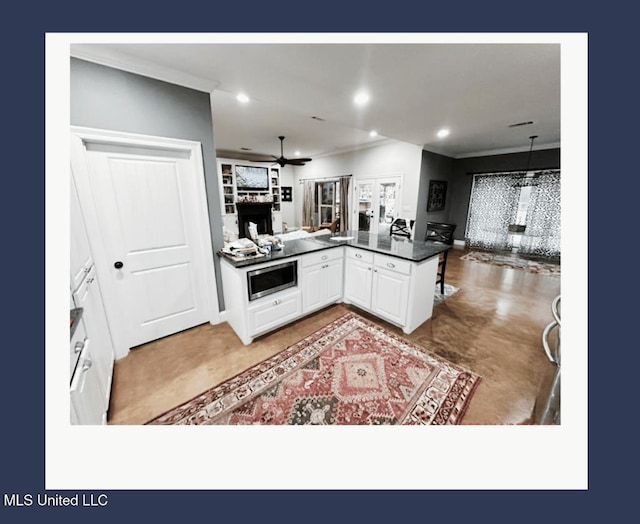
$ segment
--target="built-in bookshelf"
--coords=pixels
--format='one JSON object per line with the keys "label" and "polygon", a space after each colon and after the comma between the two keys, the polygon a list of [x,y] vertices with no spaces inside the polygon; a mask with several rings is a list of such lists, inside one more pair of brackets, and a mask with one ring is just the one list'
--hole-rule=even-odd
{"label": "built-in bookshelf", "polygon": [[271,192],[273,201],[272,210],[275,211],[281,211],[281,199],[280,178],[280,174],[278,168],[270,168],[270,176]]}
{"label": "built-in bookshelf", "polygon": [[235,187],[233,169],[233,164],[221,163],[220,165],[221,173],[221,182],[223,205],[224,214],[236,214],[235,203]]}
{"label": "built-in bookshelf", "polygon": [[234,215],[237,214],[236,203],[243,202],[272,202],[272,209],[275,213],[281,211],[280,169],[276,167],[269,168],[269,188],[264,190],[239,190],[237,186],[237,170],[238,166],[246,166],[252,164],[246,161],[220,160],[218,163],[219,167],[220,185],[222,212],[226,215]]}

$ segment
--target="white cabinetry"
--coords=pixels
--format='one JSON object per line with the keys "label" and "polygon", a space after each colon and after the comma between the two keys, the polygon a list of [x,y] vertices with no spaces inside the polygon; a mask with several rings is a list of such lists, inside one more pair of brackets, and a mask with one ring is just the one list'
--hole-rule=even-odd
{"label": "white cabinetry", "polygon": [[[302,316],[302,298],[298,280],[296,286],[249,301],[248,272],[265,268],[277,264],[277,262],[262,264],[258,264],[238,269],[222,257],[221,271],[224,287],[225,307],[226,319],[243,343],[247,345],[251,343],[254,337],[258,336],[290,322]],[[298,257],[292,257],[286,261],[297,262],[298,270],[300,261]]]}
{"label": "white cabinetry", "polygon": [[274,294],[272,298],[266,298],[254,306],[248,308],[250,334],[256,334],[263,333],[299,317],[301,313],[301,296],[299,292],[295,292],[291,294],[282,295]]}
{"label": "white cabinetry", "polygon": [[72,341],[72,354],[78,346],[81,351],[79,359],[71,378],[71,422],[77,424],[106,424],[113,371],[114,351],[111,335],[93,262],[90,246],[73,177],[70,181],[71,190],[70,207],[70,285],[73,307],[82,309],[82,315]]}
{"label": "white cabinetry", "polygon": [[301,273],[303,308],[303,313],[305,314],[341,300],[343,293],[343,248],[336,248],[302,256],[302,269]]}
{"label": "white cabinetry", "polygon": [[95,272],[96,268],[92,267],[84,280],[73,294],[74,305],[83,310],[82,321],[86,329],[91,345],[91,360],[96,369],[96,373],[104,399],[104,410],[108,407],[110,395],[114,358],[114,353],[109,329],[104,312],[102,298]]}
{"label": "white cabinetry", "polygon": [[92,346],[90,339],[86,339],[70,386],[71,408],[71,421],[78,424],[95,425],[101,425],[106,424],[107,412],[107,406],[101,385],[102,381],[97,367],[91,354]]}
{"label": "white cabinetry", "polygon": [[404,333],[410,333],[431,316],[433,305],[433,285],[437,268],[437,256],[422,263],[416,263],[347,246],[345,256],[345,274],[344,301],[353,304],[403,328]]}
{"label": "white cabinetry", "polygon": [[226,319],[243,343],[247,346],[256,337],[330,304],[343,301],[357,306],[402,328],[405,333],[410,333],[431,317],[438,260],[437,255],[419,263],[348,246],[337,246],[285,259],[297,263],[297,285],[251,301],[248,298],[248,271],[264,273],[264,269],[282,263],[283,259],[242,267],[236,267],[224,257],[221,265],[226,307]]}

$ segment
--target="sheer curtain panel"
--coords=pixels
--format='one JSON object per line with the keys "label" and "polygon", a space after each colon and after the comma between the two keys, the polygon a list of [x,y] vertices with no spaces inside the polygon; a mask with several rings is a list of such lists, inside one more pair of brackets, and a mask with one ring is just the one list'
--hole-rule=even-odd
{"label": "sheer curtain panel", "polygon": [[519,252],[524,255],[553,259],[559,259],[561,250],[561,206],[560,171],[543,171],[534,175],[535,185],[532,189],[526,219],[526,231],[521,240]]}
{"label": "sheer curtain panel", "polygon": [[522,178],[522,173],[508,173],[510,174],[475,175],[471,196],[465,236],[466,247],[498,251],[506,251],[512,249],[512,241],[508,226],[513,223],[517,214],[520,189],[515,182]]}

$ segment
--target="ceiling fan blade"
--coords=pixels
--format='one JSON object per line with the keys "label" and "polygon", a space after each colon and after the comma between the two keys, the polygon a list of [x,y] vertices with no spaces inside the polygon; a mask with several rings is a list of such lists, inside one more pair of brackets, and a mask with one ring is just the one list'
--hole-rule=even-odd
{"label": "ceiling fan blade", "polygon": [[313,160],[310,158],[296,158],[292,160],[294,160],[302,162],[308,162]]}
{"label": "ceiling fan blade", "polygon": [[296,159],[286,159],[284,163],[288,165],[300,166],[305,165],[305,161]]}
{"label": "ceiling fan blade", "polygon": [[271,158],[251,158],[250,161],[253,162],[275,162],[278,160],[279,160],[277,156],[271,155]]}

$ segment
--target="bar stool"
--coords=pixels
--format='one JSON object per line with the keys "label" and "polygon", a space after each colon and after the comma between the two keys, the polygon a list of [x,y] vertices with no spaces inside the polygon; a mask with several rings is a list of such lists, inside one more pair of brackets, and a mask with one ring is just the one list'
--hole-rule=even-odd
{"label": "bar stool", "polygon": [[[456,227],[456,224],[452,224],[431,222],[427,222],[427,230],[425,238],[425,242],[429,242],[441,244],[453,245],[453,233]],[[440,284],[440,293],[444,295],[445,277],[446,267],[449,249],[439,254],[439,258],[436,282],[436,285]]]}

